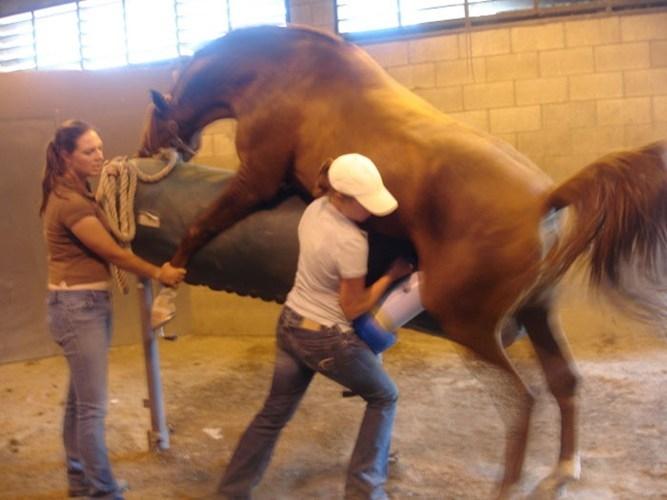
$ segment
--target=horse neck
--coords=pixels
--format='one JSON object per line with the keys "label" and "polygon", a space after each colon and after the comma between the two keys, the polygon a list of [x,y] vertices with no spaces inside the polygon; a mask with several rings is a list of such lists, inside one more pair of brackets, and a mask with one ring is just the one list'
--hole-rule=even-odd
{"label": "horse neck", "polygon": [[[174,102],[180,105],[178,120],[185,122],[192,121],[194,117],[204,115],[211,107],[211,103],[215,103],[222,113],[230,113],[237,103],[244,100],[249,84],[283,73],[285,66],[306,56],[321,53],[318,61],[327,60],[332,56],[331,47],[340,47],[340,40],[333,35],[309,28],[282,28],[271,26],[263,26],[236,30],[208,45],[190,61],[172,91]],[[278,88],[281,78],[267,87]]]}
{"label": "horse neck", "polygon": [[219,97],[215,95],[215,85],[211,85],[203,91],[197,92],[188,91],[188,87],[185,87],[185,91],[179,94],[175,94],[172,104],[172,112],[171,117],[178,125],[182,135],[188,136],[202,129],[207,125],[219,119],[234,117],[230,106],[226,103],[220,101]]}
{"label": "horse neck", "polygon": [[[290,84],[290,78],[278,78],[273,82],[273,75],[282,75],[286,64],[296,61],[303,66],[303,73],[316,80],[328,80],[312,68],[313,61],[329,61],[330,73],[336,72],[338,67],[348,68],[348,79],[355,79],[355,84],[360,85],[362,80],[367,84],[382,77],[382,73],[369,62],[370,58],[362,53],[349,57],[355,49],[331,35],[308,29],[280,29],[273,27],[260,27],[231,33],[211,45],[205,53],[195,57],[185,69],[172,92],[175,113],[173,117],[181,129],[193,132],[217,119],[226,118],[236,118],[235,112],[242,113],[255,106],[264,104],[271,99],[266,91],[273,91],[278,95],[283,87]],[[255,93],[261,87],[260,94]]]}

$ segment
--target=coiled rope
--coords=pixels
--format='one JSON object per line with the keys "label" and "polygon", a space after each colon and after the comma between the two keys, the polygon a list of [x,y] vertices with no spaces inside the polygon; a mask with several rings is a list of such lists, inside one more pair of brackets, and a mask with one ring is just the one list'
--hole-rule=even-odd
{"label": "coiled rope", "polygon": [[[130,244],[134,238],[136,231],[134,208],[134,201],[136,190],[137,180],[146,183],[155,183],[166,177],[173,169],[179,158],[177,151],[173,149],[162,149],[155,158],[166,162],[165,166],[154,174],[149,174],[141,170],[137,165],[134,159],[130,159],[126,156],[119,156],[112,159],[103,166],[95,197],[98,203],[105,214],[113,236],[121,247],[131,249]],[[129,291],[127,273],[112,264],[111,271],[114,282],[126,295]]]}

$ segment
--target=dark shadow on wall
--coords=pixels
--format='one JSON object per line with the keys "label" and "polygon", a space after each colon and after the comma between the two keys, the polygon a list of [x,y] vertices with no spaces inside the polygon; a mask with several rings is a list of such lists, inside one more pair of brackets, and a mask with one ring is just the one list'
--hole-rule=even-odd
{"label": "dark shadow on wall", "polygon": [[[166,65],[96,71],[81,71],[21,72],[0,74],[0,156],[2,163],[0,186],[0,246],[2,253],[0,260],[0,363],[46,356],[59,352],[46,331],[46,256],[38,210],[41,197],[41,181],[45,147],[58,123],[73,116],[88,121],[99,129],[105,144],[105,153],[108,159],[118,155],[134,155],[138,146],[150,88],[167,91],[171,84],[171,67]],[[114,344],[126,344],[140,341],[138,297],[134,290],[127,297],[115,291]],[[182,334],[187,327],[189,314],[188,294],[182,294],[183,306],[175,324],[170,327]]]}

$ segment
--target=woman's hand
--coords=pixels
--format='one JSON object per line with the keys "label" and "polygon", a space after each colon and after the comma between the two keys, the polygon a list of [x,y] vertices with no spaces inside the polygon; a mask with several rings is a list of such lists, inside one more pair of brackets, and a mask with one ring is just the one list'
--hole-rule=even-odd
{"label": "woman's hand", "polygon": [[399,257],[393,262],[386,273],[390,278],[393,281],[397,280],[412,273],[414,270],[414,265],[406,259]]}
{"label": "woman's hand", "polygon": [[177,285],[185,278],[186,272],[186,268],[177,268],[172,266],[169,262],[165,262],[160,268],[159,272],[156,279],[164,285],[172,287]]}

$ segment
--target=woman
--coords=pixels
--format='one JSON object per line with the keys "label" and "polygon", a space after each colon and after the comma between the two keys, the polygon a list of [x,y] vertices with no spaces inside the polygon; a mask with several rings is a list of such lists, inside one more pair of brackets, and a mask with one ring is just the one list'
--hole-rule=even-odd
{"label": "woman", "polygon": [[168,263],[159,268],[119,246],[111,236],[107,223],[90,190],[88,178],[99,174],[104,161],[103,144],[97,132],[83,121],[72,120],[61,124],[47,148],[45,173],[42,181],[43,197],[40,210],[48,254],[48,321],[51,334],[64,351],[69,367],[69,385],[64,418],[63,437],[67,463],[68,493],[70,497],[83,496],[122,499],[126,483],[115,480],[110,467],[105,441],[104,421],[107,407],[107,353],[111,336],[110,278],[108,262],[143,277],[152,278],[167,286],[174,286],[184,279],[185,270],[171,267]]}
{"label": "woman", "polygon": [[380,174],[371,160],[361,155],[352,153],[341,156],[323,166],[318,183],[319,191],[326,193],[307,207],[299,224],[298,233],[300,250],[295,283],[288,296],[277,325],[277,351],[272,386],[263,407],[242,436],[219,487],[219,492],[230,498],[248,498],[267,467],[279,434],[293,414],[315,373],[319,372],[361,396],[368,403],[348,469],[345,491],[348,498],[386,499],[384,487],[398,391],[377,357],[352,329],[351,321],[372,308],[392,282],[410,273],[412,266],[402,259],[395,261],[385,275],[366,289],[368,246],[366,234],[357,225],[372,215],[383,216],[395,211],[398,204],[383,184]]}

